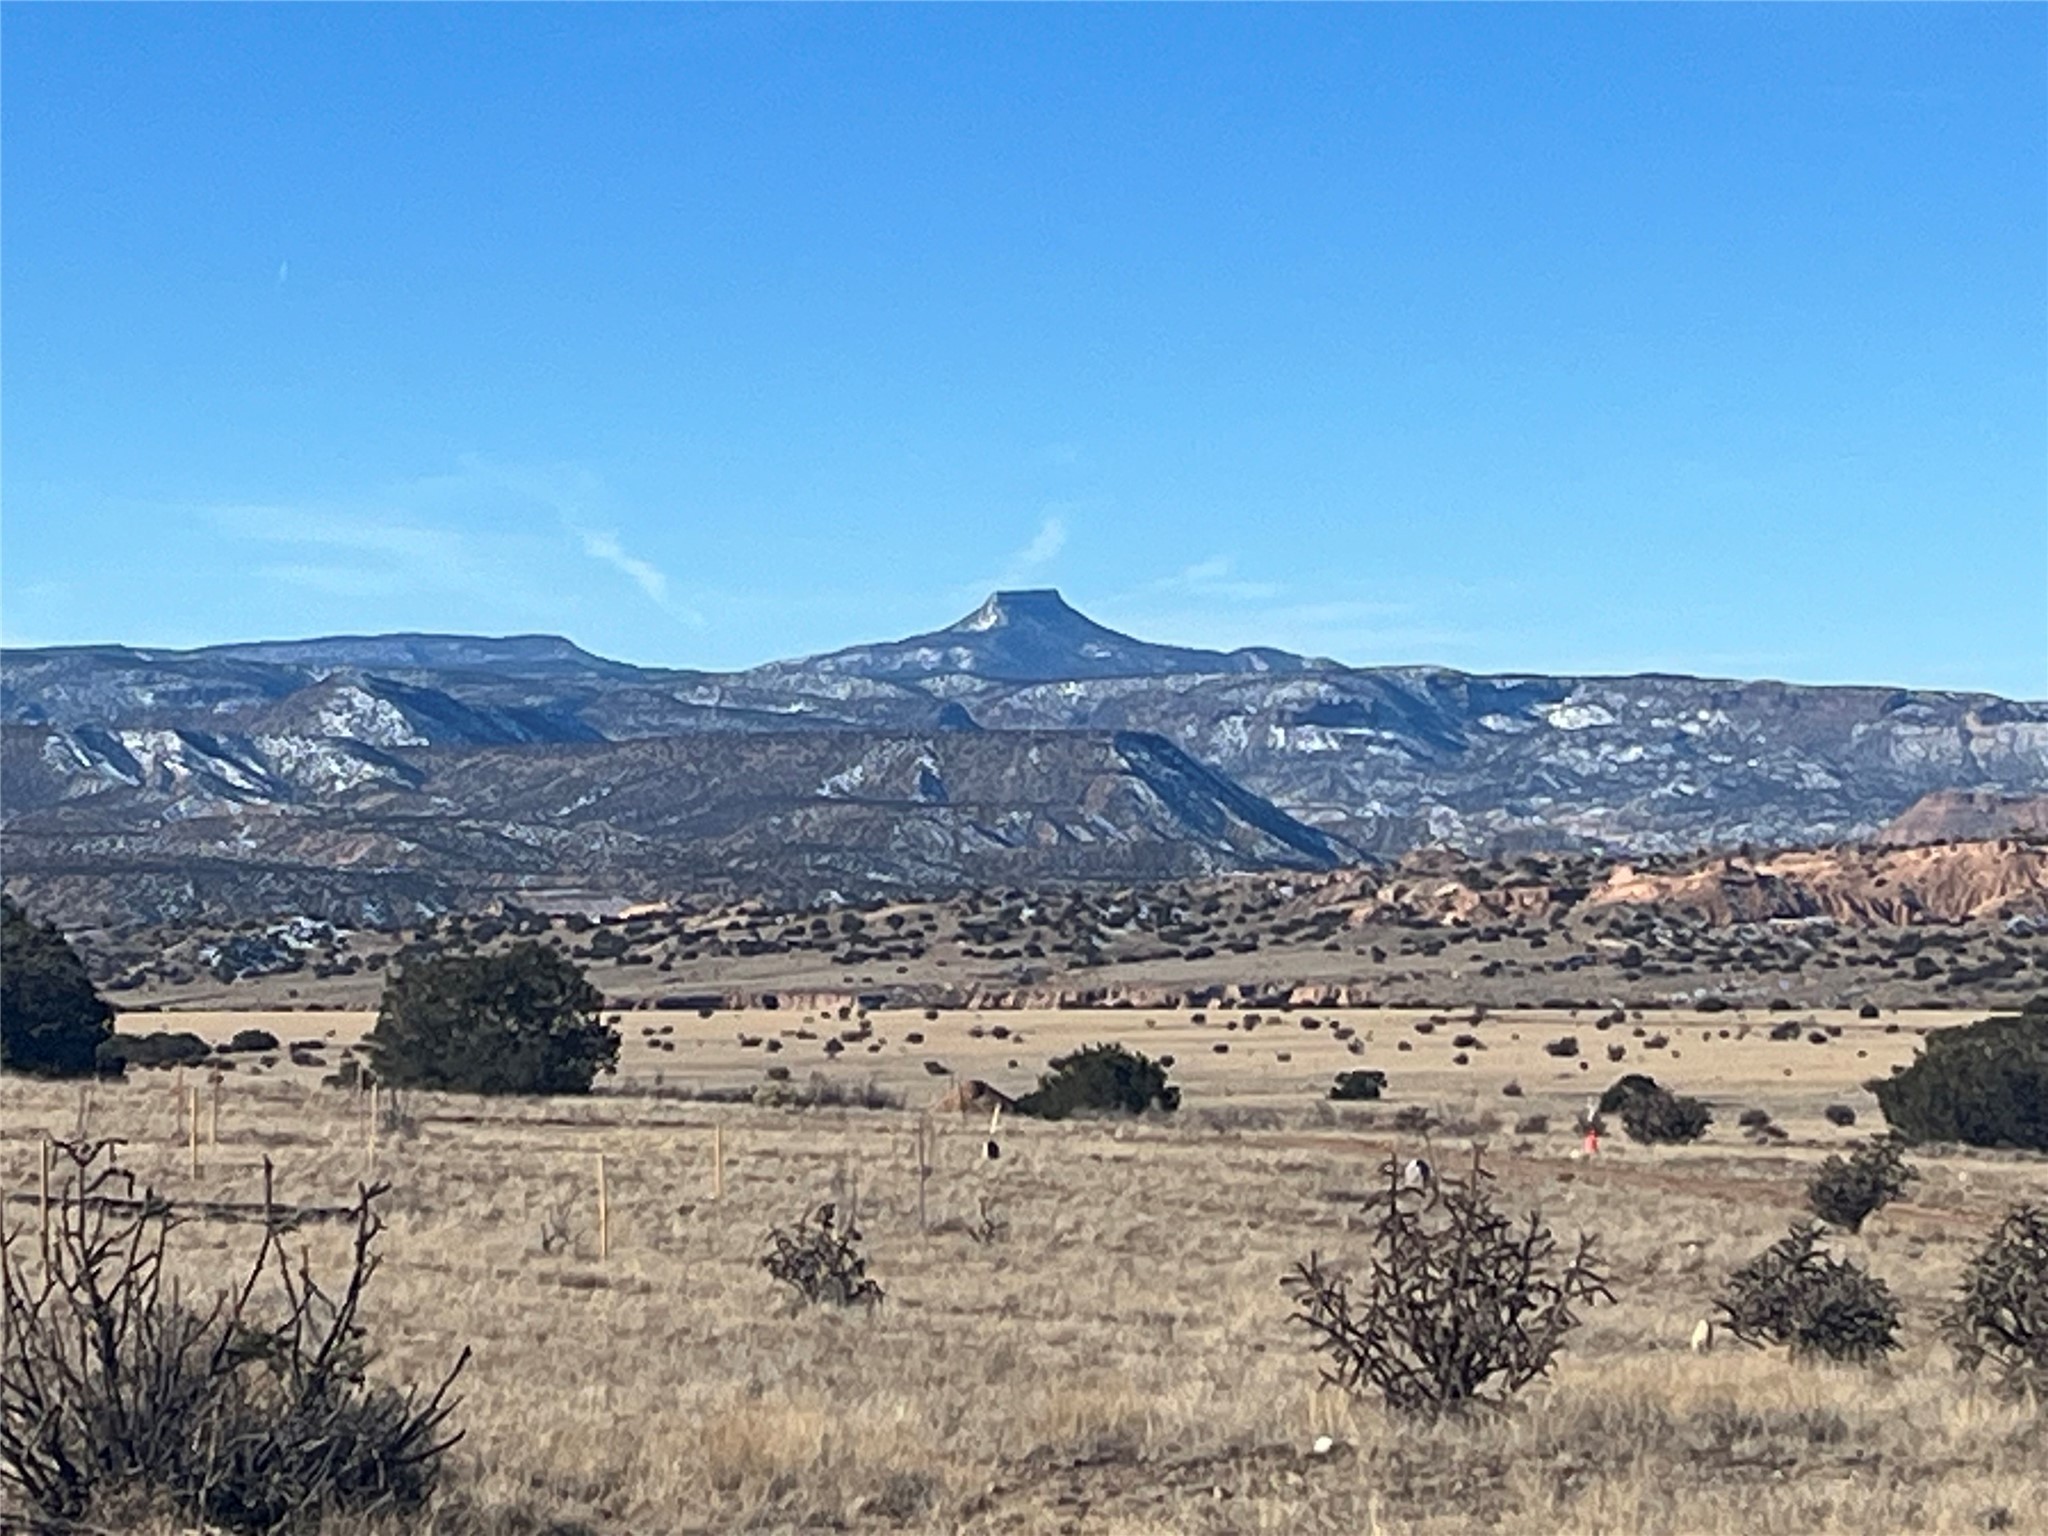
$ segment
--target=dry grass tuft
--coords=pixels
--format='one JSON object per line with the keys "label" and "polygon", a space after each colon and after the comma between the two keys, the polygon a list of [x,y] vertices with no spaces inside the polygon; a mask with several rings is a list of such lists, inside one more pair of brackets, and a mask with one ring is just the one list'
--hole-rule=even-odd
{"label": "dry grass tuft", "polygon": [[[1846,1370],[1733,1347],[1693,1356],[1686,1340],[1732,1268],[1786,1230],[1823,1155],[1854,1140],[1821,1116],[1865,1063],[1848,1052],[1687,1040],[1688,1087],[1726,1111],[1702,1144],[1609,1150],[1579,1162],[1569,1127],[1588,1086],[1540,1054],[1563,1020],[1476,1025],[1490,1049],[1466,1069],[1396,1069],[1375,1124],[1318,1103],[1346,1050],[1328,1031],[1287,1031],[1292,1063],[1189,1049],[1192,1024],[1128,1019],[1129,1039],[1177,1050],[1189,1065],[1187,1110],[1162,1120],[1003,1124],[1001,1160],[982,1157],[987,1121],[935,1116],[926,1234],[918,1231],[914,1112],[716,1105],[623,1094],[564,1104],[408,1096],[412,1136],[378,1145],[376,1175],[392,1184],[382,1270],[364,1317],[392,1379],[421,1379],[471,1343],[453,1488],[415,1528],[437,1536],[613,1536],[643,1532],[1306,1533],[1599,1532],[1673,1536],[2045,1529],[2048,1433],[2042,1413],[1958,1372],[1939,1331],[1968,1259],[2015,1200],[2048,1201],[2048,1161],[2005,1155],[1919,1156],[1922,1179],[1837,1247],[1888,1280],[1904,1312],[1903,1348],[1877,1368]],[[1539,1209],[1561,1238],[1597,1232],[1618,1304],[1591,1312],[1555,1371],[1498,1417],[1417,1427],[1324,1390],[1275,1282],[1302,1251],[1356,1259],[1367,1238],[1353,1199],[1383,1159],[1423,1150],[1393,1113],[1423,1107],[1440,1167],[1466,1154],[1437,1124],[1476,1120],[1512,1077],[1558,1129],[1488,1149],[1504,1206]],[[95,1133],[127,1137],[123,1158],[177,1198],[249,1201],[268,1151],[288,1203],[342,1204],[367,1167],[361,1102],[288,1070],[229,1087],[219,1141],[192,1177],[173,1083],[161,1073],[94,1090]],[[763,1230],[855,1183],[868,1250],[890,1293],[884,1307],[783,1312],[758,1261]],[[75,1090],[0,1080],[0,1178],[10,1225],[32,1217],[39,1136],[74,1130]],[[188,1286],[214,1287],[254,1253],[252,1228],[208,1220],[189,1228]],[[727,1019],[680,1027],[663,1071],[731,1047]],[[919,1047],[878,1058],[886,1086],[928,1100]],[[1752,1146],[1733,1122],[1752,1103],[1790,1129],[1785,1145]],[[313,1224],[296,1234],[316,1268],[343,1260],[346,1234]],[[609,1167],[611,1258],[595,1252],[594,1159]],[[1066,1046],[1058,1020],[1011,1014],[1039,1059]],[[964,1234],[987,1200],[1009,1223],[1002,1243],[977,1244]],[[543,1254],[536,1235],[553,1210],[568,1210],[569,1242]],[[952,1055],[965,1030],[954,1014],[920,1025]],[[713,1198],[712,1125],[723,1127],[724,1199]],[[1390,1042],[1390,1020],[1358,1013],[1349,1022]]]}

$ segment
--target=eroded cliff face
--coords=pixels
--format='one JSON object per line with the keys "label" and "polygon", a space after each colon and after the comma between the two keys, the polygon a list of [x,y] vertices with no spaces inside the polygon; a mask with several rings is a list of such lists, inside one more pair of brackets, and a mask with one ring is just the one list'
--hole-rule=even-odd
{"label": "eroded cliff face", "polygon": [[1693,909],[1714,924],[1823,916],[1845,922],[1902,925],[1924,922],[1960,922],[2040,911],[2048,897],[2048,845],[2002,840],[1900,848],[1845,847],[1794,851],[1753,859],[1719,858],[1686,872],[1648,874],[1622,864],[1587,897],[1593,906],[1632,903]]}

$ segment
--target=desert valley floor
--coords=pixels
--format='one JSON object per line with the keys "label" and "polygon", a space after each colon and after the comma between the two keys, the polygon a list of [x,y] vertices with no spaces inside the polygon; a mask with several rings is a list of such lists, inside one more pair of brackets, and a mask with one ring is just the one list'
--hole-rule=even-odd
{"label": "desert valley floor", "polygon": [[[119,1136],[123,1160],[196,1213],[175,1250],[193,1286],[215,1286],[256,1240],[246,1214],[270,1159],[281,1204],[331,1207],[367,1178],[388,1182],[388,1230],[367,1313],[387,1376],[436,1377],[466,1344],[459,1477],[421,1528],[449,1533],[620,1533],[782,1530],[1036,1532],[1839,1532],[2048,1530],[2048,1424],[1954,1371],[1935,1324],[1966,1255],[2014,1201],[2048,1199],[2048,1161],[2002,1153],[1920,1153],[1910,1196],[1837,1243],[1900,1291],[1907,1346],[1875,1370],[1808,1367],[1732,1345],[1698,1356],[1686,1344],[1725,1275],[1802,1214],[1804,1181],[1820,1158],[1882,1124],[1864,1082],[1910,1057],[1921,1031],[1980,1012],[1734,1011],[1283,1009],[801,1009],[623,1011],[621,1068],[587,1100],[484,1100],[402,1093],[370,1096],[324,1083],[373,1020],[365,1011],[185,1011],[126,1017],[123,1029],[270,1030],[281,1044],[219,1077],[146,1070],[87,1090],[0,1079],[0,1154],[11,1219],[31,1205],[43,1136]],[[1365,1241],[1357,1210],[1385,1158],[1423,1153],[1453,1168],[1480,1152],[1506,1206],[1600,1236],[1618,1302],[1593,1309],[1553,1375],[1504,1416],[1418,1428],[1328,1390],[1277,1283],[1311,1249],[1340,1261]],[[990,1161],[988,1118],[931,1111],[958,1079],[1022,1090],[1050,1056],[1101,1039],[1172,1057],[1184,1108],[1139,1122],[1001,1122]],[[855,1205],[885,1302],[871,1311],[790,1313],[758,1262],[767,1230],[827,1198]],[[1695,1146],[1650,1149],[1613,1138],[1584,1159],[1571,1122],[1590,1094],[1631,1069],[1709,1100],[1717,1122]],[[1389,1073],[1381,1103],[1333,1105],[1324,1095],[1335,1072],[1365,1063]],[[311,1221],[293,1237],[318,1272],[342,1259],[341,1230]],[[916,1150],[921,1120],[934,1134],[921,1228]],[[599,1256],[598,1160],[605,1164],[608,1254]],[[1762,1140],[1737,1118],[1760,1108],[1781,1133]]]}

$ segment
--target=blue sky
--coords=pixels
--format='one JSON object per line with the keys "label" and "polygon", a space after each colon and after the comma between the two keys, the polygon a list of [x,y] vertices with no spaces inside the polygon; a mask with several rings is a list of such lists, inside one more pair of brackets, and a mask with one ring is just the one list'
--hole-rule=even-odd
{"label": "blue sky", "polygon": [[2048,692],[2048,7],[2026,6],[824,8],[7,6],[2,19],[0,629],[9,643],[190,644],[349,630],[554,631],[626,660],[719,668],[939,626],[998,585],[1056,585],[1093,616],[1153,639],[1512,671],[1665,670]]}

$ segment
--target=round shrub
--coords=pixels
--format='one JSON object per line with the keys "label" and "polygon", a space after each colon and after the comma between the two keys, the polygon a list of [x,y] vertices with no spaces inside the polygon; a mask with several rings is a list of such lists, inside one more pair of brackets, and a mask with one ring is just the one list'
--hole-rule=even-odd
{"label": "round shrub", "polygon": [[1015,1108],[1021,1114],[1057,1121],[1075,1114],[1138,1114],[1154,1109],[1169,1113],[1180,1107],[1180,1089],[1168,1083],[1165,1065],[1118,1044],[1096,1044],[1051,1060],[1036,1089],[1018,1099]]}
{"label": "round shrub", "polygon": [[53,924],[35,923],[15,901],[0,894],[0,1069],[47,1077],[87,1076],[109,1068],[99,1061],[99,1049],[112,1035],[113,1010],[98,994],[75,950]]}
{"label": "round shrub", "polygon": [[1690,1143],[1703,1137],[1712,1123],[1713,1116],[1707,1105],[1699,1099],[1678,1095],[1660,1088],[1651,1093],[1634,1096],[1621,1107],[1620,1115],[1624,1129],[1632,1140],[1647,1144],[1675,1144]]}
{"label": "round shrub", "polygon": [[1346,1101],[1366,1101],[1380,1099],[1385,1087],[1387,1074],[1377,1069],[1347,1070],[1337,1074],[1328,1096],[1331,1100]]}
{"label": "round shrub", "polygon": [[1616,1080],[1602,1095],[1596,1108],[1601,1116],[1618,1115],[1630,1138],[1647,1144],[1692,1142],[1702,1137],[1712,1122],[1712,1114],[1702,1100],[1675,1095],[1646,1074],[1630,1073]]}
{"label": "round shrub", "polygon": [[1629,1073],[1618,1079],[1605,1090],[1598,1101],[1598,1112],[1603,1115],[1616,1115],[1634,1099],[1663,1091],[1652,1076],[1640,1073]]}
{"label": "round shrub", "polygon": [[1877,1137],[1845,1158],[1835,1154],[1827,1158],[1808,1187],[1808,1205],[1819,1218],[1850,1233],[1858,1232],[1867,1217],[1903,1195],[1907,1184],[1919,1175],[1903,1161],[1900,1144],[1892,1137]]}
{"label": "round shrub", "polygon": [[387,980],[377,1022],[366,1042],[375,1077],[389,1085],[490,1094],[587,1094],[597,1072],[614,1068],[620,1043],[618,1032],[601,1021],[602,994],[588,982],[581,967],[549,947],[527,941],[484,956],[441,956],[415,962]]}
{"label": "round shrub", "polygon": [[1845,1363],[1871,1364],[1898,1346],[1899,1309],[1888,1286],[1853,1263],[1833,1258],[1820,1246],[1821,1228],[1815,1223],[1794,1224],[1787,1236],[1732,1273],[1724,1293],[1715,1303],[1726,1331],[1748,1344],[1784,1346],[1795,1359],[1818,1357]]}
{"label": "round shrub", "polygon": [[1869,1085],[1891,1127],[1910,1142],[1947,1142],[2048,1151],[2048,994],[2032,999],[2021,1014],[1989,1017],[1970,1024],[1931,1031],[1911,1064]]}

